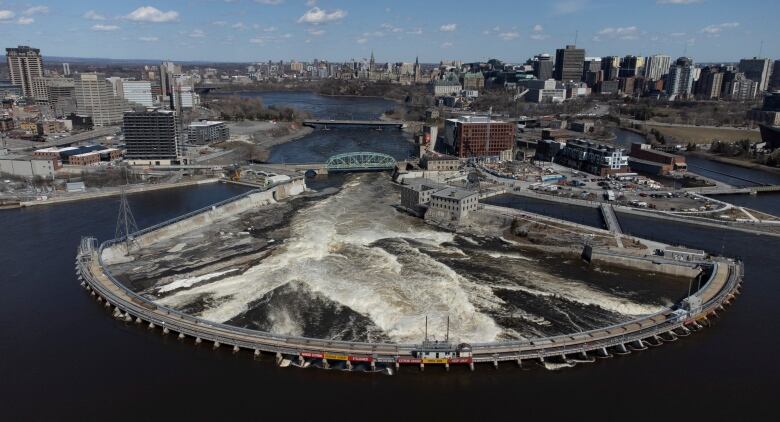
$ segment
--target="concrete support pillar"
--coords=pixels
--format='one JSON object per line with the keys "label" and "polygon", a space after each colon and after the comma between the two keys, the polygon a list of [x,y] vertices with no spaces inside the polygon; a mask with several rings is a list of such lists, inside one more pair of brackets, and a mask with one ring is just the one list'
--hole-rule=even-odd
{"label": "concrete support pillar", "polygon": [[516,360],[518,368],[522,368],[522,360],[519,356]]}
{"label": "concrete support pillar", "polygon": [[395,366],[396,371],[398,371],[400,369],[400,365],[396,359]]}
{"label": "concrete support pillar", "polygon": [[604,357],[608,357],[609,355],[609,354],[606,347],[602,347],[601,352]]}
{"label": "concrete support pillar", "polygon": [[305,362],[305,360],[302,355],[301,357],[299,354],[298,358],[298,362],[300,366],[303,366]]}
{"label": "concrete support pillar", "polygon": [[111,305],[109,301],[107,300],[106,299],[104,306],[107,308],[109,308]]}
{"label": "concrete support pillar", "polygon": [[201,344],[202,341],[200,337],[196,337],[195,342],[197,344]]}
{"label": "concrete support pillar", "polygon": [[328,369],[330,368],[330,366],[327,360],[323,358],[322,360],[323,368]]}
{"label": "concrete support pillar", "polygon": [[135,323],[136,322],[138,324],[140,324],[142,321],[140,317],[136,317]]}
{"label": "concrete support pillar", "polygon": [[473,361],[469,363],[469,367],[472,372],[474,371],[475,367]]}
{"label": "concrete support pillar", "polygon": [[128,313],[126,313],[124,318],[125,318],[126,323],[127,322],[131,322],[132,320],[132,316]]}
{"label": "concrete support pillar", "polygon": [[254,358],[257,359],[261,357],[261,353],[259,349],[255,349],[254,352]]}
{"label": "concrete support pillar", "polygon": [[373,371],[377,370],[376,369],[376,363],[373,359],[370,363],[370,369]]}
{"label": "concrete support pillar", "polygon": [[626,344],[621,343],[617,346],[618,350],[622,353],[629,353],[625,345]]}
{"label": "concrete support pillar", "polygon": [[348,371],[352,371],[353,367],[351,361],[347,360],[346,362],[346,366]]}
{"label": "concrete support pillar", "polygon": [[236,353],[240,351],[240,349],[238,345],[234,345],[233,350],[232,348],[233,353]]}
{"label": "concrete support pillar", "polygon": [[581,351],[580,354],[581,359],[585,360],[589,360],[587,359],[589,358],[586,352],[585,351]]}
{"label": "concrete support pillar", "polygon": [[180,340],[185,338],[185,334],[181,333],[179,333],[177,338],[180,339]]}
{"label": "concrete support pillar", "polygon": [[213,345],[213,349],[218,349],[220,347],[220,343],[218,341],[214,341]]}
{"label": "concrete support pillar", "polygon": [[155,327],[154,323],[152,322],[150,322],[148,326],[149,329],[154,329]]}
{"label": "concrete support pillar", "polygon": [[449,372],[450,368],[449,362],[445,363],[445,371]]}
{"label": "concrete support pillar", "polygon": [[277,352],[275,358],[277,366],[278,365],[282,363],[283,357],[281,353]]}
{"label": "concrete support pillar", "polygon": [[497,369],[498,369],[499,364],[497,359],[494,359],[493,362],[494,368]]}
{"label": "concrete support pillar", "polygon": [[165,335],[169,334],[170,330],[166,327],[164,327],[163,330],[163,334],[167,334]]}
{"label": "concrete support pillar", "polygon": [[104,302],[103,301],[102,297],[98,296],[97,299],[98,302],[100,303]]}
{"label": "concrete support pillar", "polygon": [[95,292],[91,290],[90,292],[91,296],[94,296],[92,297],[96,296]]}
{"label": "concrete support pillar", "polygon": [[85,282],[82,281],[80,284],[81,287],[85,287],[86,286]]}
{"label": "concrete support pillar", "polygon": [[423,372],[425,368],[424,362],[423,364],[421,361],[420,366],[420,371]]}

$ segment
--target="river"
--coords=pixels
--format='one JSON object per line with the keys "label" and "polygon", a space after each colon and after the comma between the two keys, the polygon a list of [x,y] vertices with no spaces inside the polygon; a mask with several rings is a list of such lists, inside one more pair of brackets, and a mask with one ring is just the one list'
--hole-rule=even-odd
{"label": "river", "polygon": [[[722,420],[763,419],[774,413],[780,368],[776,355],[780,342],[773,328],[780,324],[780,285],[776,281],[780,268],[778,238],[656,220],[620,214],[621,226],[629,233],[671,243],[678,243],[744,259],[746,270],[744,292],[709,329],[685,339],[624,358],[614,358],[557,372],[523,369],[504,363],[498,371],[480,366],[473,374],[459,366],[446,374],[442,368],[428,367],[423,375],[411,367],[392,377],[317,370],[280,369],[267,358],[255,362],[248,353],[233,354],[225,348],[216,351],[117,320],[78,286],[72,265],[81,235],[96,235],[102,240],[113,236],[117,207],[116,197],[89,201],[0,212],[0,264],[3,270],[0,282],[0,407],[8,420],[113,420],[250,418],[333,419],[369,418],[380,420],[431,418],[450,420],[516,419],[520,416],[558,419],[653,420],[660,418]],[[217,184],[131,195],[130,202],[140,227],[147,226],[244,191],[237,186]],[[766,204],[767,211],[780,213],[780,208],[760,195],[750,200]],[[569,208],[570,218],[577,222],[577,208]]]}
{"label": "river", "polygon": [[[385,153],[398,160],[405,160],[414,156],[416,151],[410,134],[402,130],[389,128],[379,131],[374,128],[346,127],[334,127],[327,130],[317,129],[310,134],[299,139],[274,146],[271,150],[268,161],[272,163],[314,163],[325,162],[330,157],[337,154],[359,151]],[[259,98],[266,106],[291,107],[304,111],[318,119],[347,120],[378,120],[385,112],[394,108],[397,103],[381,98],[340,96],[336,97],[324,96],[307,92],[241,92],[242,97]]]}

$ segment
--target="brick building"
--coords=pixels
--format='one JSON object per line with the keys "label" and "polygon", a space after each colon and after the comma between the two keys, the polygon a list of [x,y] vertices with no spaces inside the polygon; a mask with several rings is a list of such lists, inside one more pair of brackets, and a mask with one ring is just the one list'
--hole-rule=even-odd
{"label": "brick building", "polygon": [[460,158],[495,156],[500,156],[501,152],[512,149],[515,137],[515,123],[493,120],[486,116],[465,116],[446,120],[444,131],[444,147],[448,153]]}

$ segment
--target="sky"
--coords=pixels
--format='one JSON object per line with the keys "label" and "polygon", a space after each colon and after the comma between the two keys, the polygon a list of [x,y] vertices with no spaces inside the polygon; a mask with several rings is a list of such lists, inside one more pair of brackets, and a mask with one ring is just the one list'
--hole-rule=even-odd
{"label": "sky", "polygon": [[780,58],[779,0],[552,0],[548,1],[474,0],[161,0],[0,0],[0,37],[5,47],[28,45],[42,49],[43,56],[92,57],[124,59],[159,59],[226,62],[250,62],[272,60],[311,60],[315,58],[337,61],[369,57],[373,49],[378,62],[413,61],[418,55],[421,62],[436,63],[442,60],[476,61],[497,58],[510,63],[524,62],[528,58],[575,42],[586,51],[586,56],[667,54],[676,57],[686,54],[698,62],[729,62],[753,56]]}

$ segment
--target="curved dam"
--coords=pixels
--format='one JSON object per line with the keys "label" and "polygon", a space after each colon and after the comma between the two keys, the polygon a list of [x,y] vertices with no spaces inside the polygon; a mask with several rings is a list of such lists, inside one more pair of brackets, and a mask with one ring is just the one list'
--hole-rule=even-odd
{"label": "curved dam", "polygon": [[[231,347],[234,351],[249,350],[257,356],[271,352],[283,365],[316,366],[352,369],[356,366],[368,368],[396,368],[402,365],[414,365],[423,368],[427,365],[469,365],[472,369],[477,362],[498,366],[500,362],[516,362],[533,361],[548,365],[568,364],[643,349],[685,336],[703,326],[738,294],[743,275],[740,262],[721,258],[681,262],[658,257],[648,258],[648,265],[679,267],[681,272],[702,271],[706,275],[695,292],[667,305],[650,308],[653,312],[637,311],[635,316],[569,334],[525,336],[494,341],[479,341],[486,337],[483,324],[481,334],[472,336],[476,341],[450,342],[448,337],[439,341],[395,341],[391,338],[381,338],[376,341],[350,341],[281,334],[259,329],[246,328],[194,315],[160,300],[154,300],[127,287],[112,271],[106,261],[115,261],[122,255],[128,239],[114,239],[99,245],[94,238],[84,238],[79,248],[76,270],[83,285],[118,318],[161,329],[163,333],[194,339],[195,343],[207,342],[216,347]],[[132,245],[141,249],[163,241],[192,228],[212,225],[217,221],[233,218],[245,211],[261,207],[304,192],[306,186],[302,178],[265,189],[253,191],[138,232],[132,236]],[[460,338],[469,338],[467,333],[461,333]],[[399,339],[410,338],[398,334]]]}

